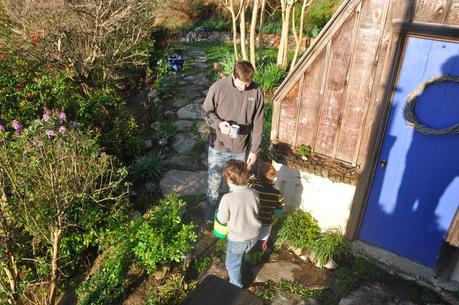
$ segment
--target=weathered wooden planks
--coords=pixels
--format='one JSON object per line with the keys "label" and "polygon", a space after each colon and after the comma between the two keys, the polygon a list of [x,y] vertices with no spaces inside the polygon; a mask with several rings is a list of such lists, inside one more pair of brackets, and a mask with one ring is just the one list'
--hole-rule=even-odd
{"label": "weathered wooden planks", "polygon": [[378,48],[381,32],[381,23],[383,23],[383,0],[370,0],[364,2],[361,12],[360,23],[354,54],[351,64],[350,73],[348,79],[348,85],[345,108],[344,108],[342,125],[336,152],[336,158],[356,164],[356,152],[358,149],[359,138],[363,124],[368,108],[370,95],[375,75],[376,65],[375,59]]}
{"label": "weathered wooden planks", "polygon": [[312,146],[315,141],[317,130],[317,124],[319,119],[320,107],[320,103],[322,95],[321,90],[322,84],[325,80],[322,73],[327,70],[326,63],[326,50],[323,50],[322,52],[316,60],[305,73],[304,78],[304,85],[305,87],[302,93],[300,104],[300,108],[298,124],[297,140],[296,141],[298,145],[304,144]]}
{"label": "weathered wooden planks", "polygon": [[446,24],[455,25],[459,25],[459,0],[451,0],[451,2],[449,6],[445,22]]}
{"label": "weathered wooden planks", "polygon": [[344,99],[344,93],[346,85],[346,76],[348,72],[351,55],[351,51],[352,39],[356,28],[354,23],[357,21],[357,14],[354,12],[341,27],[332,40],[329,68],[327,72],[327,80],[319,122],[317,136],[313,150],[318,153],[329,156],[333,153],[336,138],[341,124]]}
{"label": "weathered wooden planks", "polygon": [[443,23],[446,18],[450,0],[418,0],[416,4],[414,20],[422,22],[439,23]]}
{"label": "weathered wooden planks", "polygon": [[284,143],[293,144],[294,139],[293,137],[296,126],[297,101],[299,88],[299,82],[297,82],[290,92],[279,106],[280,107],[279,112],[280,110],[279,121],[280,123],[278,127],[278,140]]}

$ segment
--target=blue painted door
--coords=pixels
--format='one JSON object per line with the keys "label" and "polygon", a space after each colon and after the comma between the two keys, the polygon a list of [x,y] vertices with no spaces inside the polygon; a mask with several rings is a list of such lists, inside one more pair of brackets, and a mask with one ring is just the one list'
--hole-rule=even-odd
{"label": "blue painted door", "polygon": [[[376,171],[359,235],[359,239],[390,251],[430,267],[434,266],[441,246],[459,203],[459,134],[438,136],[426,135],[406,125],[403,114],[406,97],[422,83],[434,76],[445,75],[459,76],[459,43],[410,37],[407,40],[389,117]],[[451,82],[430,85],[417,100],[415,111],[419,121],[433,128],[444,128],[459,123],[459,84]]]}

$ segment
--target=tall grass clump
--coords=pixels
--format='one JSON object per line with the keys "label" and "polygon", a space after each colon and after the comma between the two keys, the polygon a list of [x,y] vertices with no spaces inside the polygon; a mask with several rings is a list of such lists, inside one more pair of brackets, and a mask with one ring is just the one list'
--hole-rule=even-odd
{"label": "tall grass clump", "polygon": [[254,77],[254,81],[260,85],[263,89],[265,93],[274,91],[275,87],[280,84],[281,81],[285,78],[286,74],[285,70],[277,66],[277,64],[272,62],[268,62],[262,64],[258,66]]}
{"label": "tall grass clump", "polygon": [[343,253],[345,244],[344,237],[340,229],[335,228],[331,228],[322,233],[318,238],[313,241],[310,246],[310,252],[313,259],[317,264],[321,266],[325,264],[331,260],[337,258]]}
{"label": "tall grass clump", "polygon": [[285,246],[292,248],[299,248],[304,251],[308,250],[315,239],[319,236],[320,232],[320,228],[317,222],[310,213],[298,210],[291,214],[286,218],[279,231],[277,235],[277,239],[275,243],[276,247]]}

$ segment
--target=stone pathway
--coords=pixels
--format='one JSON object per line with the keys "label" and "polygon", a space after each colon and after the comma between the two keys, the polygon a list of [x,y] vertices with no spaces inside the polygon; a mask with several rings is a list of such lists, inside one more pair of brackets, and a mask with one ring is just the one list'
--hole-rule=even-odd
{"label": "stone pathway", "polygon": [[[174,98],[170,101],[177,118],[175,122],[178,132],[172,141],[172,148],[178,154],[169,161],[179,169],[171,170],[165,174],[160,183],[161,189],[164,195],[175,193],[181,196],[192,196],[205,194],[207,185],[206,165],[201,162],[202,156],[205,153],[207,145],[204,145],[206,134],[205,124],[202,117],[201,110],[201,106],[204,100],[208,88],[211,84],[208,74],[211,68],[207,61],[207,55],[201,50],[194,47],[185,47],[184,52],[185,62],[183,70],[174,74],[173,80],[177,85]],[[155,96],[152,92],[150,95]],[[199,143],[201,147],[197,147]]]}

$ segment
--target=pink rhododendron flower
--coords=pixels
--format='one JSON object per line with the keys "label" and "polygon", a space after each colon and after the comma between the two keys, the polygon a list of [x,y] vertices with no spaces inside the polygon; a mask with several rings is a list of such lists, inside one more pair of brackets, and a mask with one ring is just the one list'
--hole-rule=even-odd
{"label": "pink rhododendron flower", "polygon": [[2,124],[0,124],[0,132],[4,132],[5,130],[5,126]]}
{"label": "pink rhododendron flower", "polygon": [[48,137],[52,137],[56,135],[55,131],[53,130],[46,130],[45,133]]}
{"label": "pink rhododendron flower", "polygon": [[59,132],[62,134],[65,134],[67,130],[66,129],[64,126],[60,126],[59,128]]}
{"label": "pink rhododendron flower", "polygon": [[44,143],[39,139],[34,139],[34,144],[38,147],[43,147],[44,145]]}
{"label": "pink rhododendron flower", "polygon": [[11,122],[12,127],[15,129],[15,135],[18,136],[21,134],[23,127],[21,123],[17,120],[16,119]]}
{"label": "pink rhododendron flower", "polygon": [[71,120],[70,125],[72,128],[76,128],[78,124],[77,122],[73,121],[72,122]]}
{"label": "pink rhododendron flower", "polygon": [[16,130],[19,130],[23,128],[21,123],[17,120],[16,119],[11,122],[12,127]]}
{"label": "pink rhododendron flower", "polygon": [[58,113],[58,118],[60,122],[66,122],[67,120],[66,113],[62,111]]}
{"label": "pink rhododendron flower", "polygon": [[43,120],[46,122],[50,122],[51,120],[51,111],[46,107],[44,107]]}

